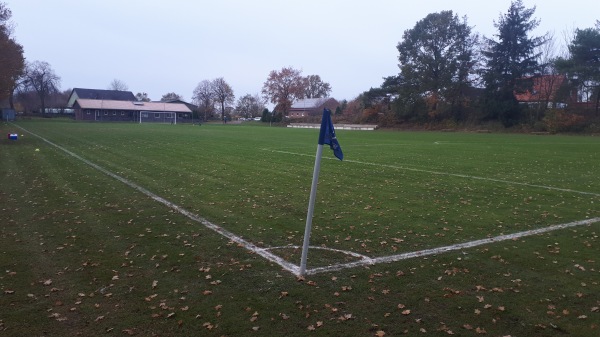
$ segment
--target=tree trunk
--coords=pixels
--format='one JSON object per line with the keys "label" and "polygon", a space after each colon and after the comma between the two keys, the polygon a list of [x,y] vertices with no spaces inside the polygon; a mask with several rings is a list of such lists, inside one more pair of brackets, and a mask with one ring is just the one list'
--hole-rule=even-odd
{"label": "tree trunk", "polygon": [[600,98],[600,85],[596,93],[596,97],[595,112],[596,117],[600,116],[599,112]]}
{"label": "tree trunk", "polygon": [[14,105],[14,91],[11,91],[9,95],[9,100],[10,108],[13,110],[15,110]]}
{"label": "tree trunk", "polygon": [[224,124],[226,123],[225,112],[224,105],[224,101],[221,102],[222,110],[222,120]]}

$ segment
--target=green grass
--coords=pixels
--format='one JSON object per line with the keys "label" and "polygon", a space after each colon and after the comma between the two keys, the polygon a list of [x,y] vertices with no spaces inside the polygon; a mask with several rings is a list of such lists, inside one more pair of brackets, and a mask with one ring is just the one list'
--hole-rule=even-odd
{"label": "green grass", "polygon": [[[19,141],[0,140],[0,334],[11,336],[34,335],[63,336],[135,333],[139,335],[291,335],[370,336],[382,330],[388,336],[403,335],[477,335],[476,327],[492,336],[590,336],[600,331],[599,266],[599,223],[447,254],[310,276],[302,283],[286,271],[239,246],[13,125],[1,124],[0,133],[19,132]],[[338,162],[327,148],[324,153],[310,244],[350,251],[376,258],[581,220],[600,217],[600,139],[596,137],[417,132],[361,132],[337,130],[346,161]],[[262,247],[300,246],[302,241],[318,131],[239,125],[203,125],[95,124],[56,120],[18,121],[22,127]],[[353,259],[325,250],[310,250],[308,268],[347,262]],[[297,265],[301,256],[299,249],[287,248],[272,251]]]}

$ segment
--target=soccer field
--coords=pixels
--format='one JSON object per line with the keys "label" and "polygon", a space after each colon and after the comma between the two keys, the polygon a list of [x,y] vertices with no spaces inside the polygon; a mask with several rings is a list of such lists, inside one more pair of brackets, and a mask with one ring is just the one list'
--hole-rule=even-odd
{"label": "soccer field", "polygon": [[[426,261],[448,258],[477,266],[490,258],[487,253],[494,242],[507,241],[506,245],[518,245],[520,253],[532,260],[540,254],[539,242],[528,249],[523,238],[534,240],[545,237],[576,238],[564,244],[570,249],[581,247],[587,258],[569,263],[585,269],[590,278],[585,283],[590,292],[599,290],[597,262],[592,257],[598,253],[598,228],[600,221],[600,138],[589,136],[535,136],[531,135],[445,132],[353,131],[338,130],[337,136],[346,157],[340,162],[325,148],[318,189],[308,262],[308,274],[329,279],[352,276],[370,269],[407,273],[405,262],[417,269]],[[318,134],[318,130],[280,128],[251,125],[202,125],[96,124],[33,120],[2,126],[2,131],[20,133],[19,141],[2,140],[3,199],[14,198],[33,209],[54,204],[59,214],[67,213],[82,217],[104,217],[103,212],[113,213],[111,230],[120,238],[129,230],[143,236],[157,231],[167,236],[195,235],[179,227],[183,221],[188,228],[207,227],[225,237],[226,241],[263,258],[269,267],[261,272],[276,274],[283,269],[292,279],[298,268]],[[589,321],[580,320],[570,325],[585,322],[575,333],[597,328],[598,314],[592,297],[586,302]],[[25,195],[33,194],[32,188],[51,189],[42,201],[13,196],[20,184]],[[450,267],[440,277],[461,274],[468,268]],[[483,267],[484,278],[495,278],[495,268]],[[20,206],[3,206],[5,221],[13,210]],[[406,328],[417,334],[419,323],[413,320]],[[374,334],[387,330],[379,326],[363,332]],[[8,219],[4,222],[3,239],[9,237]],[[556,249],[543,242],[544,254]],[[86,228],[80,236],[87,231],[107,234],[96,228]],[[9,183],[12,176],[29,180]],[[194,243],[202,253],[202,239]],[[44,209],[47,218],[52,218],[50,209]],[[493,332],[508,334],[504,327]],[[216,263],[229,263],[214,256]],[[462,324],[457,327],[475,334]],[[496,254],[491,259],[503,259]]]}
{"label": "soccer field", "polygon": [[[374,258],[450,245],[600,217],[600,179],[595,178],[600,169],[600,139],[587,137],[398,132],[338,132],[347,158],[342,163],[326,152],[319,187],[311,246],[321,248],[310,253],[311,266],[320,266],[360,258]],[[316,146],[316,130],[306,130],[222,125],[196,126],[48,123],[44,129],[31,131],[58,146],[203,218],[261,248],[277,248],[272,252],[296,264],[302,238]],[[69,158],[76,165],[77,158]]]}

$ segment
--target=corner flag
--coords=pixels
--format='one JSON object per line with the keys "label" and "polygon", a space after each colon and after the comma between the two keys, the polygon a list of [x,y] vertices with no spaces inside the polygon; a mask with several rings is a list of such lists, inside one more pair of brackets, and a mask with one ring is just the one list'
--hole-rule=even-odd
{"label": "corner flag", "polygon": [[331,118],[331,113],[329,109],[324,109],[320,131],[319,139],[318,144],[322,145],[327,143],[330,147],[334,152],[334,154],[339,160],[343,160],[343,154],[340,146],[338,142],[336,137],[335,132]]}
{"label": "corner flag", "polygon": [[307,261],[312,222],[314,211],[320,166],[324,144],[328,144],[338,159],[343,160],[343,154],[336,137],[335,132],[331,118],[331,113],[329,109],[324,109],[323,114],[318,143],[312,182],[308,208],[307,213],[305,230],[302,250],[301,261],[299,271],[299,275],[303,276],[306,272]]}

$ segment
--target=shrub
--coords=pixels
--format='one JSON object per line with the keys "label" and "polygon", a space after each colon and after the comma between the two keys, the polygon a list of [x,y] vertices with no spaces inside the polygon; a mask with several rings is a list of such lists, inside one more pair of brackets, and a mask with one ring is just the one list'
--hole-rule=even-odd
{"label": "shrub", "polygon": [[585,126],[585,119],[583,116],[565,111],[565,110],[553,109],[547,111],[546,115],[543,119],[545,126],[548,131],[553,133],[560,132],[568,132],[581,131]]}

